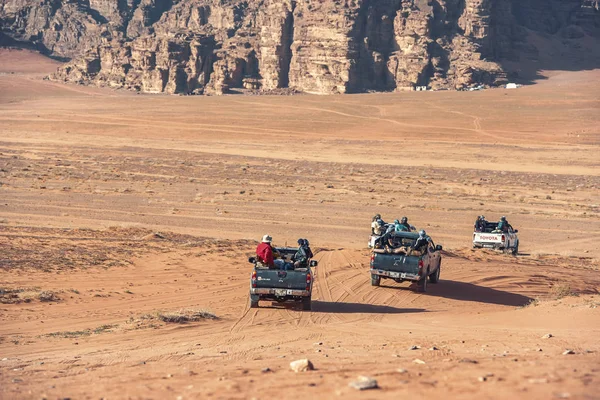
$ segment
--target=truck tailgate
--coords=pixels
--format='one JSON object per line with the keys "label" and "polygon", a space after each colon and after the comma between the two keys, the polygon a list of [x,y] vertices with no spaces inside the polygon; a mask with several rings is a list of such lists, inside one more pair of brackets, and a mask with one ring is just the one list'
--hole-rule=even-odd
{"label": "truck tailgate", "polygon": [[390,254],[373,253],[373,256],[371,264],[373,269],[413,274],[418,274],[419,270],[419,256],[410,256]]}
{"label": "truck tailgate", "polygon": [[264,270],[257,270],[256,288],[270,288],[293,289],[304,290],[307,285],[307,270],[292,270],[288,271],[278,270]]}
{"label": "truck tailgate", "polygon": [[498,244],[503,243],[503,234],[499,233],[498,234],[494,233],[474,233],[473,242],[485,244],[487,243],[492,244]]}

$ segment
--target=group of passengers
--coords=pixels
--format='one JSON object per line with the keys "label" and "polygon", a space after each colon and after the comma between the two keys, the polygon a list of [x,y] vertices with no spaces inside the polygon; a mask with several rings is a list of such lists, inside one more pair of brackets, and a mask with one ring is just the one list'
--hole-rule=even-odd
{"label": "group of passengers", "polygon": [[[373,247],[383,249],[390,251],[397,247],[408,247],[412,250],[422,251],[423,249],[429,242],[431,240],[424,230],[420,230],[418,238],[415,240],[404,240],[399,243],[395,242],[394,239],[395,234],[399,232],[411,232],[416,230],[416,228],[408,223],[408,218],[404,215],[400,220],[396,219],[393,223],[385,223],[380,214],[376,214],[372,219],[371,229],[374,240]],[[405,241],[411,242],[410,246],[404,246]]]}
{"label": "group of passengers", "polygon": [[485,216],[481,215],[477,217],[475,222],[474,227],[475,232],[501,233],[507,233],[513,230],[513,228],[508,222],[505,216],[502,216],[499,221],[495,228],[492,222],[490,228],[490,222],[486,221]]}
{"label": "group of passengers", "polygon": [[257,247],[256,251],[257,259],[257,263],[270,269],[274,269],[291,270],[297,268],[306,268],[309,264],[310,259],[314,256],[308,240],[301,238],[297,240],[298,248],[295,254],[291,258],[292,263],[285,262],[282,258],[282,254],[274,247],[272,245],[272,237],[268,235],[264,235],[261,242]]}
{"label": "group of passengers", "polygon": [[388,233],[395,232],[409,232],[415,229],[409,224],[406,216],[402,217],[401,220],[395,219],[393,223],[387,223],[383,221],[380,214],[376,214],[372,219],[371,229],[373,235],[377,236],[381,236]]}
{"label": "group of passengers", "polygon": [[[257,262],[263,266],[272,269],[280,269],[285,270],[299,268],[306,268],[309,264],[310,260],[313,256],[309,241],[302,238],[298,239],[298,248],[295,254],[291,258],[291,263],[284,261],[279,251],[272,246],[272,237],[268,235],[264,235],[261,242],[256,249]],[[391,249],[397,247],[393,240],[394,234],[398,232],[407,232],[416,231],[415,227],[409,224],[406,215],[399,220],[397,219],[392,223],[385,223],[380,214],[376,214],[372,219],[371,230],[372,236],[375,237],[374,247],[391,251]],[[474,226],[476,232],[485,232],[491,229],[491,233],[506,233],[513,230],[512,226],[508,222],[505,216],[502,216],[496,227],[490,227],[490,223],[486,221],[485,216],[482,215],[477,217]],[[424,230],[420,230],[417,237],[409,247],[411,251],[422,251],[431,240]]]}

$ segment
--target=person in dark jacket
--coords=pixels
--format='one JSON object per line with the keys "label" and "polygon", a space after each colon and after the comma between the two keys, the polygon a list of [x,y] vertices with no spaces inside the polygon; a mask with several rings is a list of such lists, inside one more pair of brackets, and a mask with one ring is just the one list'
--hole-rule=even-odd
{"label": "person in dark jacket", "polygon": [[299,246],[297,251],[292,258],[292,261],[294,261],[294,268],[306,268],[308,264],[308,257],[305,246],[305,239],[298,239],[298,244]]}
{"label": "person in dark jacket", "polygon": [[420,232],[419,230],[419,236],[418,238],[413,245],[412,248],[414,250],[422,251],[424,246],[425,248],[429,242],[429,238],[426,234],[425,230],[421,230]]}
{"label": "person in dark jacket", "polygon": [[307,258],[310,259],[311,259],[315,256],[314,255],[310,247],[310,244],[308,240],[306,239],[304,239],[304,248],[307,254]]}
{"label": "person in dark jacket", "polygon": [[486,227],[486,223],[485,218],[482,214],[481,216],[478,216],[476,221],[475,222],[474,226],[475,232],[485,232]]}
{"label": "person in dark jacket", "polygon": [[268,235],[264,235],[261,243],[257,247],[256,252],[258,261],[269,268],[274,268],[274,250],[271,244],[272,240],[272,237]]}

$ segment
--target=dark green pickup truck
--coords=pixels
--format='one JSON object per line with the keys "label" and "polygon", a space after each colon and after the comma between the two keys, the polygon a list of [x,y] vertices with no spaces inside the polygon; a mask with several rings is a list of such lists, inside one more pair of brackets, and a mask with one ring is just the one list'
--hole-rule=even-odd
{"label": "dark green pickup truck", "polygon": [[281,303],[289,301],[301,302],[303,310],[311,310],[311,303],[312,287],[314,276],[311,271],[311,267],[315,267],[319,264],[314,260],[310,260],[305,268],[294,268],[291,258],[296,252],[297,248],[275,248],[281,257],[276,259],[274,268],[270,269],[257,264],[255,257],[251,257],[247,260],[255,265],[251,275],[250,300],[251,309],[259,306],[259,300],[269,300]]}
{"label": "dark green pickup truck", "polygon": [[383,249],[373,249],[370,262],[371,282],[372,286],[379,286],[381,279],[392,279],[397,282],[402,282],[407,280],[417,282],[417,290],[424,293],[427,289],[427,277],[430,283],[438,283],[440,277],[441,261],[441,254],[442,246],[438,245],[436,246],[431,238],[428,238],[428,243],[419,250],[412,249],[418,238],[418,234],[410,232],[396,232],[390,236],[391,246],[387,246]]}

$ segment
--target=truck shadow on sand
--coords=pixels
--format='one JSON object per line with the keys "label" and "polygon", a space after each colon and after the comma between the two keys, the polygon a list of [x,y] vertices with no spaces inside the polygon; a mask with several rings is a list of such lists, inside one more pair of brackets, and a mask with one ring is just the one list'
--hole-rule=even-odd
{"label": "truck shadow on sand", "polygon": [[484,303],[518,307],[526,305],[535,299],[524,295],[481,286],[469,283],[447,280],[440,280],[439,285],[430,285],[425,295],[430,296],[441,297],[456,300]]}
{"label": "truck shadow on sand", "polygon": [[312,300],[312,312],[323,313],[342,313],[340,314],[348,313],[393,314],[413,313],[422,312],[428,312],[424,309],[416,308],[398,308],[389,306],[357,303],[335,302],[322,301],[318,300]]}

